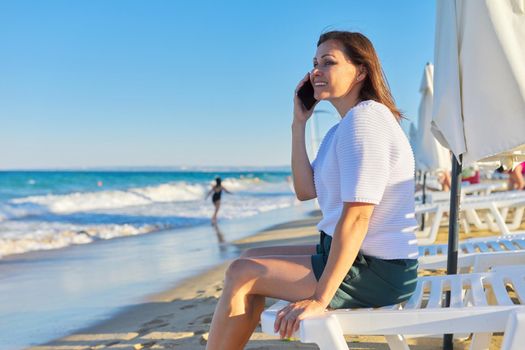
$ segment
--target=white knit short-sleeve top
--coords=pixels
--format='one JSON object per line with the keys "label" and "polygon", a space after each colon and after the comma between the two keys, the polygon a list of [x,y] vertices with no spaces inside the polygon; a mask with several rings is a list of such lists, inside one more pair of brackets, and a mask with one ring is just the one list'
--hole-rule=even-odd
{"label": "white knit short-sleeve top", "polygon": [[344,202],[361,202],[374,204],[375,206],[361,250],[363,254],[385,259],[418,258],[417,242],[414,233],[417,224],[414,217],[414,159],[411,147],[399,124],[389,109],[383,104],[368,99],[354,106],[339,123],[329,130],[322,142],[316,158],[313,163],[314,181],[318,200],[323,216],[317,227],[329,235],[333,235],[342,212]]}

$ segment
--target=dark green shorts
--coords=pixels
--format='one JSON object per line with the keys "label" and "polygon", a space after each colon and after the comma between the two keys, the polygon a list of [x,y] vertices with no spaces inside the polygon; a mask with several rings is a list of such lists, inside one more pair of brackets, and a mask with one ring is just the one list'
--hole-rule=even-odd
{"label": "dark green shorts", "polygon": [[[410,298],[414,291],[417,281],[417,273],[418,263],[417,259],[403,259],[387,260],[365,255],[359,252],[353,264],[335,294],[329,305],[331,309],[379,307],[399,303]],[[321,277],[328,259],[332,238],[321,231],[320,243],[317,247],[317,254],[311,256],[312,267],[317,280]]]}

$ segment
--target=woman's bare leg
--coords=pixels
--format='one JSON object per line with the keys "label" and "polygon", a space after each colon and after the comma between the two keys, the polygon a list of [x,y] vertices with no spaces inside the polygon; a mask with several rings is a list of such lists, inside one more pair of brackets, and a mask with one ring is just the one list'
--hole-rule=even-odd
{"label": "woman's bare leg", "polygon": [[215,209],[214,213],[212,217],[212,223],[216,223],[217,222],[217,218],[218,212],[220,208],[220,200],[214,202]]}
{"label": "woman's bare leg", "polygon": [[523,168],[523,165],[520,164],[514,168],[515,177],[516,181],[516,189],[519,190],[523,190],[525,187],[525,180],[523,179],[523,175],[521,172]]}
{"label": "woman's bare leg", "polygon": [[226,273],[223,293],[217,305],[212,322],[207,346],[209,350],[229,349],[227,350],[243,349],[258,323],[264,307],[264,297],[267,296],[292,301],[296,301],[310,297],[314,294],[317,282],[312,270],[310,259],[310,255],[298,256],[277,257],[241,258],[236,260],[231,264]]}
{"label": "woman's bare leg", "polygon": [[449,171],[445,170],[444,172],[443,185],[443,191],[450,191],[451,185],[451,175]]}

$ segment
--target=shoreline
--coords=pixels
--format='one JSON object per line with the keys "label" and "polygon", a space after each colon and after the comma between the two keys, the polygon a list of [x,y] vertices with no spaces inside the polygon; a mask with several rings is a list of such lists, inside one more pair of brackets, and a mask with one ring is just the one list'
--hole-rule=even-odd
{"label": "shoreline", "polygon": [[[143,349],[158,344],[158,349],[169,349],[176,345],[186,349],[202,349],[207,338],[208,328],[213,312],[207,312],[211,304],[215,303],[221,292],[224,273],[232,260],[229,259],[196,275],[188,277],[159,292],[146,295],[138,303],[124,307],[107,319],[77,330],[66,336],[40,345],[32,346],[25,348],[32,350],[54,350],[106,348]],[[291,220],[271,225],[248,236],[234,240],[228,244],[240,250],[265,245],[317,243],[317,229],[311,224],[319,222],[319,212],[315,210],[307,212],[305,219]],[[169,332],[153,331],[171,325]],[[206,314],[194,319],[189,319],[196,314]],[[142,321],[152,318],[146,322]],[[162,343],[168,347],[163,347]]]}
{"label": "shoreline", "polygon": [[[32,350],[135,349],[204,349],[216,302],[222,290],[224,273],[230,261],[229,260],[195,276],[187,278],[161,292],[149,295],[141,303],[127,307],[106,320],[76,331],[70,335],[45,344],[28,348]],[[291,220],[281,224],[273,225],[250,236],[233,241],[232,244],[241,250],[262,245],[317,243],[318,232],[313,224],[320,217],[311,215],[300,220]],[[245,349],[252,350],[275,349],[281,350],[294,349],[318,349],[315,345],[280,339],[263,334],[258,326]],[[357,349],[389,349],[383,336],[350,336],[346,340]],[[433,350],[442,346],[442,336],[413,338],[408,341],[413,350]],[[498,349],[501,345],[502,335],[493,336],[490,349]],[[468,349],[470,341],[458,341],[454,342],[455,349]],[[447,228],[443,227],[438,235],[438,242],[446,241]],[[272,298],[267,298],[267,307],[273,303]],[[491,234],[478,232],[482,236]]]}
{"label": "shoreline", "polygon": [[109,319],[133,306],[146,302],[151,296],[173,288],[187,280],[239,255],[238,249],[232,242],[294,218],[305,218],[314,206],[300,205],[268,211],[249,217],[218,222],[220,227],[205,225],[183,229],[160,231],[150,234],[97,241],[92,244],[76,245],[63,249],[37,251],[0,261],[0,272],[3,279],[3,292],[0,298],[0,312],[5,316],[0,322],[0,343],[4,350],[17,350],[47,343]]}
{"label": "shoreline", "polygon": [[[318,222],[320,213],[318,210],[313,210],[307,213],[308,218],[304,219],[288,221],[281,223],[271,225],[254,233],[246,237],[234,240],[228,244],[237,248],[241,251],[245,249],[276,244],[285,244],[291,241],[295,244],[303,244],[300,242],[311,242],[315,243],[311,236],[316,237],[313,233],[305,235],[298,232],[294,234],[289,234],[280,239],[276,237],[273,231],[292,228],[299,223],[307,225],[312,221]],[[186,290],[196,285],[203,279],[214,276],[215,277],[218,271],[223,272],[231,262],[231,258],[226,261],[221,263],[193,276],[188,277],[182,280],[177,282],[171,287],[165,290],[145,296],[143,301],[152,302],[168,302],[178,297],[178,289]],[[304,225],[299,225],[299,228],[303,229]],[[268,238],[274,238],[271,240]]]}

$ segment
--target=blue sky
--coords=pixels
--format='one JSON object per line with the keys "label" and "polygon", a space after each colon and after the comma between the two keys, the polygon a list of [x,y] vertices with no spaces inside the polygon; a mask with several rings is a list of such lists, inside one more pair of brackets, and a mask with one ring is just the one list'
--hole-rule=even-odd
{"label": "blue sky", "polygon": [[[433,60],[435,12],[435,1],[408,0],[332,1],[133,1],[127,0],[49,1],[0,0],[0,169],[27,168],[60,168],[138,166],[268,166],[289,164],[290,154],[290,128],[293,92],[297,83],[310,68],[319,34],[330,29],[360,31],[371,39],[377,50],[398,105],[412,121],[416,119],[419,100],[418,90],[425,63]],[[319,115],[319,128],[321,133],[338,120],[335,113]],[[319,109],[333,111],[328,104],[320,104]]]}

